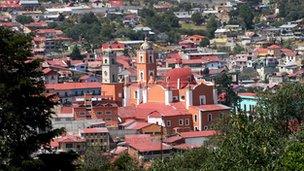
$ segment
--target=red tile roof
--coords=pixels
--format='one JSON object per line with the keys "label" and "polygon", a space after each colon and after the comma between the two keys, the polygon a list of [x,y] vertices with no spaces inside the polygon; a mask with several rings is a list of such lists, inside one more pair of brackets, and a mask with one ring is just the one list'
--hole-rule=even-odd
{"label": "red tile roof", "polygon": [[173,146],[174,149],[183,150],[188,150],[201,147],[201,145],[196,145],[188,144],[182,143],[184,144],[181,144]]}
{"label": "red tile roof", "polygon": [[85,134],[100,133],[108,133],[108,129],[106,128],[86,128],[82,130],[81,129],[81,133]]}
{"label": "red tile roof", "polygon": [[268,49],[278,49],[282,48],[278,45],[274,44],[270,46],[269,45]]}
{"label": "red tile roof", "polygon": [[110,0],[111,7],[119,7],[123,6],[123,0]]}
{"label": "red tile roof", "polygon": [[101,88],[101,83],[95,82],[80,82],[82,83],[76,82],[72,82],[74,83],[64,83],[50,84],[46,84],[45,86],[47,90],[64,90],[81,89],[94,89]]}
{"label": "red tile roof", "polygon": [[151,123],[139,121],[137,121],[133,123],[125,128],[126,129],[132,129],[139,130],[150,125],[151,125]]}
{"label": "red tile roof", "polygon": [[176,135],[178,136],[173,136],[169,137],[164,140],[165,143],[174,143],[175,142],[183,139],[183,137]]}
{"label": "red tile roof", "polygon": [[230,110],[231,108],[227,106],[220,104],[206,104],[208,105],[192,106],[195,107],[201,110],[202,111],[217,111]]}
{"label": "red tile roof", "polygon": [[186,132],[182,132],[180,133],[181,137],[185,138],[189,138],[202,137],[207,137],[216,135],[218,132],[214,130],[209,130],[207,131],[196,131]]}
{"label": "red tile roof", "polygon": [[191,69],[189,68],[183,67],[185,68],[175,68],[171,70],[169,70],[166,74],[166,82],[167,86],[171,87],[172,88],[178,88],[178,79],[180,83],[180,89],[184,88],[189,84],[196,84],[196,82],[192,73]]}
{"label": "red tile roof", "polygon": [[284,53],[286,56],[291,57],[296,56],[296,54],[293,50],[285,48],[283,48],[281,49],[282,53]]}
{"label": "red tile roof", "polygon": [[116,42],[111,42],[103,43],[101,46],[102,50],[109,49],[124,49],[125,48],[125,44],[120,43],[115,41]]}
{"label": "red tile roof", "polygon": [[83,138],[76,135],[64,135],[53,139],[50,144],[52,148],[56,148],[60,146],[58,145],[61,143],[78,143],[85,142],[87,141]]}
{"label": "red tile roof", "polygon": [[151,142],[152,140],[152,138],[150,134],[136,134],[132,135],[125,135],[125,141],[127,144],[134,143],[140,143]]}
{"label": "red tile roof", "polygon": [[162,149],[161,147],[161,143],[159,142],[147,142],[143,143],[132,143],[128,145],[130,146],[136,150],[140,152],[158,151],[163,150],[169,150],[173,148],[171,146],[164,143],[162,143]]}

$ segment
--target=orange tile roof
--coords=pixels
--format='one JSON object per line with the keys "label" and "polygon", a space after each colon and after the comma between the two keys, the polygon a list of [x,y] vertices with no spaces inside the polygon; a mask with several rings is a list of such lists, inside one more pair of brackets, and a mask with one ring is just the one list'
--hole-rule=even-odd
{"label": "orange tile roof", "polygon": [[145,122],[137,121],[133,123],[125,128],[126,129],[132,129],[139,130],[147,126],[151,125],[151,123]]}
{"label": "orange tile roof", "polygon": [[101,83],[95,82],[80,82],[82,83],[77,82],[73,82],[71,83],[64,83],[50,84],[46,84],[45,86],[47,90],[64,90],[81,89],[94,89],[101,88]]}
{"label": "orange tile roof", "polygon": [[150,134],[135,134],[131,135],[125,135],[125,141],[127,144],[134,143],[140,143],[151,142],[152,140],[152,138]]}
{"label": "orange tile roof", "polygon": [[201,145],[186,144],[184,143],[182,144],[181,144],[173,146],[174,149],[184,150],[188,150],[201,147]]}
{"label": "orange tile roof", "polygon": [[274,44],[270,46],[269,45],[268,49],[278,49],[282,48],[278,45]]}
{"label": "orange tile roof", "polygon": [[81,129],[81,133],[85,134],[98,133],[108,133],[108,129],[104,127],[105,128],[86,128],[82,130]]}
{"label": "orange tile roof", "polygon": [[192,106],[195,107],[201,110],[202,111],[217,111],[228,110],[232,109],[230,107],[220,104],[206,104],[208,105]]}
{"label": "orange tile roof", "polygon": [[168,144],[162,143],[162,149],[161,146],[160,142],[146,142],[144,143],[130,143],[129,146],[130,146],[136,150],[140,152],[158,151],[163,150],[169,150],[173,148],[169,145]]}
{"label": "orange tile roof", "polygon": [[189,138],[202,137],[206,137],[213,136],[217,134],[218,134],[218,132],[214,130],[210,130],[206,131],[195,131],[185,132],[181,132],[180,135],[184,138]]}

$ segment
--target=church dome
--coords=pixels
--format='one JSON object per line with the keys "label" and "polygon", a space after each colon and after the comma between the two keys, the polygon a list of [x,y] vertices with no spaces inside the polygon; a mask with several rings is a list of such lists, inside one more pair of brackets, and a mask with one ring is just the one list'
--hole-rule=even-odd
{"label": "church dome", "polygon": [[196,82],[193,74],[190,68],[174,68],[176,69],[169,70],[166,74],[166,81],[167,85],[171,88],[175,88],[180,89],[184,88],[189,84],[196,84]]}

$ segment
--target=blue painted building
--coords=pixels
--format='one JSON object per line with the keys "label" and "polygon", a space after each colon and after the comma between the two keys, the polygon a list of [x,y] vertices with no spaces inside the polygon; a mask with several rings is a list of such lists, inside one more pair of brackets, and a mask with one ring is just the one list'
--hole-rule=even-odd
{"label": "blue painted building", "polygon": [[239,93],[238,95],[240,98],[240,110],[244,112],[254,112],[255,110],[255,108],[257,104],[258,98],[255,93]]}

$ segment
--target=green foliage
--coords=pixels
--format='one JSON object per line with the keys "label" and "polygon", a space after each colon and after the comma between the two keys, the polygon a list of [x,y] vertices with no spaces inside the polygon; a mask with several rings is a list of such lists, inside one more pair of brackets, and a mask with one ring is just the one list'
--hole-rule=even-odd
{"label": "green foliage", "polygon": [[145,9],[141,10],[140,15],[142,17],[144,25],[145,25],[153,29],[155,32],[160,33],[165,33],[168,35],[173,35],[173,32],[175,32],[174,37],[171,39],[169,39],[169,42],[177,42],[177,39],[179,36],[175,29],[179,28],[180,27],[178,19],[171,10],[164,13],[158,13],[152,9],[147,8],[143,8]]}
{"label": "green foliage", "polygon": [[202,47],[208,47],[206,46],[210,45],[210,41],[207,37],[205,38],[200,42],[199,46]]}
{"label": "green foliage", "polygon": [[26,24],[30,23],[34,21],[32,17],[30,16],[19,15],[16,17],[16,21],[22,24]]}
{"label": "green foliage", "polygon": [[91,13],[86,13],[80,17],[80,23],[84,23],[89,24],[97,23],[99,22],[98,19],[93,12],[89,12]]}
{"label": "green foliage", "polygon": [[279,134],[274,127],[269,121],[269,119],[260,117],[250,118],[247,117],[246,114],[239,114],[237,115],[233,114],[225,118],[220,124],[220,129],[222,133],[217,137],[213,140],[213,144],[218,147],[214,152],[215,156],[214,157],[215,164],[211,165],[212,170],[272,170],[277,167],[282,151],[282,147],[285,141],[280,138]]}
{"label": "green foliage", "polygon": [[279,16],[284,18],[285,21],[292,21],[303,18],[304,16],[304,1],[300,0],[277,0],[275,1],[278,5],[279,11]]}
{"label": "green foliage", "polygon": [[223,72],[216,76],[214,80],[215,80],[216,86],[217,89],[219,94],[224,93],[226,93],[227,94],[224,102],[221,102],[225,105],[230,106],[238,106],[238,101],[239,99],[237,95],[232,88],[232,77],[225,72]]}
{"label": "green foliage", "polygon": [[83,59],[83,55],[82,57],[79,47],[76,45],[75,45],[72,50],[71,54],[69,56],[72,58],[70,59],[77,60],[82,60]]}
{"label": "green foliage", "polygon": [[283,156],[282,163],[284,168],[288,170],[304,170],[304,142],[291,142],[289,143],[288,143],[287,147]]}
{"label": "green foliage", "polygon": [[202,148],[192,150],[182,153],[178,153],[172,156],[173,157],[166,158],[162,161],[161,159],[157,159],[153,161],[152,168],[151,170],[156,171],[167,171],[188,170],[201,170],[203,167],[205,171],[208,164],[207,164],[210,160],[211,155],[212,155],[208,149],[204,147],[200,147]]}
{"label": "green foliage", "polygon": [[110,169],[110,163],[109,159],[105,156],[103,155],[104,151],[102,147],[98,146],[89,146],[86,150],[84,155],[78,160],[79,170],[84,171],[106,171]]}
{"label": "green foliage", "polygon": [[117,171],[135,171],[139,170],[138,163],[129,156],[128,153],[124,153],[122,154],[115,160],[113,164],[113,168],[110,170]]}
{"label": "green foliage", "polygon": [[259,100],[259,104],[257,109],[260,114],[264,116],[272,117],[271,123],[272,121],[277,128],[282,134],[289,135],[290,131],[289,122],[292,120],[299,122],[297,123],[302,123],[304,119],[304,86],[300,83],[290,83],[284,85],[280,88],[274,93],[268,91],[261,94],[261,99]]}
{"label": "green foliage", "polygon": [[[47,145],[53,137],[62,133],[62,130],[52,130],[52,127],[50,118],[53,113],[52,108],[56,103],[52,100],[52,96],[47,97],[44,95],[45,89],[43,81],[41,78],[43,76],[40,70],[40,61],[35,60],[29,61],[28,57],[31,56],[31,37],[20,33],[16,33],[0,27],[0,95],[0,165],[14,166],[18,167],[21,165],[22,161],[31,159],[30,155],[44,145]],[[37,130],[42,130],[42,132]]]}
{"label": "green foliage", "polygon": [[239,54],[242,53],[245,49],[239,45],[236,45],[233,50],[234,55],[235,54]]}
{"label": "green foliage", "polygon": [[218,22],[213,14],[208,20],[207,23],[206,27],[207,27],[208,36],[209,38],[213,38],[214,36],[215,31],[216,31],[218,26]]}
{"label": "green foliage", "polygon": [[252,12],[250,7],[248,5],[244,4],[239,7],[239,17],[243,25],[246,29],[252,29],[253,27],[253,22],[254,16]]}
{"label": "green foliage", "polygon": [[196,11],[193,15],[192,13],[191,19],[196,25],[200,25],[204,22],[204,18],[201,13],[197,12]]}

